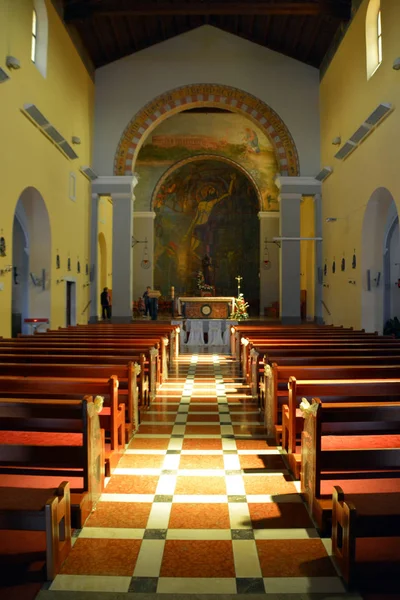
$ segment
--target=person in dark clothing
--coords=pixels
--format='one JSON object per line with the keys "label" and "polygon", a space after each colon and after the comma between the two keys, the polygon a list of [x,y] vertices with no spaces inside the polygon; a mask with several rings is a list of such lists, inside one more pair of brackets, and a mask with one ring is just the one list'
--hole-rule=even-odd
{"label": "person in dark clothing", "polygon": [[108,293],[108,289],[106,286],[100,296],[101,301],[102,311],[102,318],[103,320],[110,319],[111,317],[111,310],[110,297]]}
{"label": "person in dark clothing", "polygon": [[149,286],[147,286],[146,290],[143,295],[144,300],[145,304],[145,317],[150,316],[151,316],[151,304],[149,294],[151,287]]}

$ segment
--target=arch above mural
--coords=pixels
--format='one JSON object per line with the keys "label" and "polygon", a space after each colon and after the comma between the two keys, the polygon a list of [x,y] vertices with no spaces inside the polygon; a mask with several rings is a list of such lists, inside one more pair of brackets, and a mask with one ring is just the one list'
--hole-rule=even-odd
{"label": "arch above mural", "polygon": [[123,132],[116,153],[114,163],[114,175],[130,175],[141,147],[148,134],[152,131],[162,122],[174,114],[197,107],[212,107],[223,108],[243,115],[257,125],[270,140],[274,148],[281,176],[298,176],[300,172],[298,153],[293,139],[285,124],[276,112],[264,102],[242,90],[228,86],[216,84],[193,84],[171,90],[155,98],[142,108],[133,118]]}
{"label": "arch above mural", "polygon": [[224,163],[241,172],[249,180],[253,187],[257,197],[260,211],[264,210],[263,205],[262,196],[258,186],[251,174],[238,163],[228,158],[212,154],[203,154],[181,160],[173,165],[162,175],[154,189],[151,200],[150,210],[154,210],[154,207],[161,188],[166,180],[176,171],[188,163],[210,161],[216,161]]}

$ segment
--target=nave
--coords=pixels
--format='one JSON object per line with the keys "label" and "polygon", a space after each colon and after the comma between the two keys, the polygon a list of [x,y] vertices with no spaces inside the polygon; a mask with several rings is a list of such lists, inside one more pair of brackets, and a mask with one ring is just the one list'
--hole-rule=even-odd
{"label": "nave", "polygon": [[[237,373],[236,363],[229,356],[206,354],[182,354],[171,368],[169,380],[162,385],[150,409],[142,414],[141,425],[109,481],[95,511],[86,522],[84,529],[74,531],[74,545],[60,573],[47,589],[40,592],[38,599],[124,598],[139,593],[162,595],[225,594],[224,598],[239,594],[266,594],[273,598],[361,598],[356,594],[347,594],[330,558],[330,539],[320,539],[298,493],[299,483],[292,481],[279,449],[266,437],[257,409]],[[57,590],[71,590],[71,594],[60,594]]]}

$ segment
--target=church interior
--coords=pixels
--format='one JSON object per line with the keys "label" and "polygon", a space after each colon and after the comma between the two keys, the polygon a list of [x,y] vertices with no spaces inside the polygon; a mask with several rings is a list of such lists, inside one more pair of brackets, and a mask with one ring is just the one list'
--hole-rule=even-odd
{"label": "church interior", "polygon": [[[400,87],[399,0],[0,0],[0,115],[3,218],[0,223],[0,567],[0,598],[20,600],[69,600],[143,598],[239,598],[368,600],[400,599],[400,288],[398,144]],[[24,165],[14,163],[23,148]]]}

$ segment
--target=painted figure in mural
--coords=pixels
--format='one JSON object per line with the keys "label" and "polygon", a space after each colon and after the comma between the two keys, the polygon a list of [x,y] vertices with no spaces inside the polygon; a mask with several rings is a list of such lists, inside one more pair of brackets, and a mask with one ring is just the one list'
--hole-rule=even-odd
{"label": "painted figure in mural", "polygon": [[222,201],[225,198],[231,195],[236,177],[236,173],[232,173],[228,191],[220,196],[218,196],[216,190],[212,185],[208,186],[204,193],[204,197],[198,200],[197,211],[193,220],[188,230],[183,239],[183,242],[190,237],[191,238],[190,245],[190,251],[195,254],[195,251],[201,242],[195,235],[195,228],[202,225],[206,224],[215,205]]}
{"label": "painted figure in mural", "polygon": [[247,146],[248,151],[258,154],[261,152],[259,145],[258,137],[255,131],[249,128],[245,128],[245,139]]}
{"label": "painted figure in mural", "polygon": [[203,257],[202,262],[202,267],[204,279],[204,282],[208,285],[212,285],[212,262],[210,256],[207,254]]}

